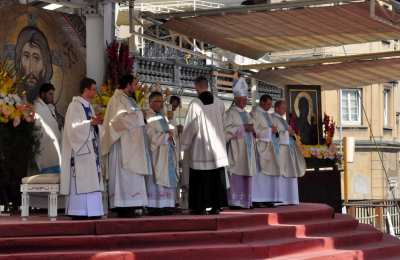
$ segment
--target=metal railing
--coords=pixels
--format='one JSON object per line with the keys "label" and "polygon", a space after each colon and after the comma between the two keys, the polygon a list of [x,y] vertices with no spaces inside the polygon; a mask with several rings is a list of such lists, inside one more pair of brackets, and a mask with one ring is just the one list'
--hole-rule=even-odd
{"label": "metal railing", "polygon": [[[134,4],[134,9],[142,12],[163,13],[181,12],[188,11],[192,11],[206,9],[213,9],[220,8],[224,7],[224,4],[211,1],[197,0],[175,0],[177,1],[170,0],[165,1],[153,2],[148,3],[144,2],[138,2]],[[127,4],[122,2],[120,6],[123,8],[127,6]]]}
{"label": "metal railing", "polygon": [[379,230],[385,233],[393,235],[400,238],[400,215],[398,209],[398,205],[400,204],[400,200],[393,201],[393,200],[370,200],[366,201],[355,201],[344,203],[347,213],[351,215],[357,219],[360,223],[369,224],[373,226]]}
{"label": "metal railing", "polygon": [[[194,80],[201,75],[209,78],[212,91],[217,92],[222,99],[231,100],[233,99],[232,88],[233,77],[226,77],[230,74],[233,74],[234,72],[212,66],[188,64],[185,64],[182,59],[173,59],[171,58],[165,59],[135,56],[134,73],[139,76],[141,83],[150,84],[159,83],[162,85],[168,86],[174,89],[185,89],[188,91],[194,91]],[[283,90],[265,83],[257,80],[256,82],[259,95],[265,94],[269,94],[275,99],[283,99]]]}

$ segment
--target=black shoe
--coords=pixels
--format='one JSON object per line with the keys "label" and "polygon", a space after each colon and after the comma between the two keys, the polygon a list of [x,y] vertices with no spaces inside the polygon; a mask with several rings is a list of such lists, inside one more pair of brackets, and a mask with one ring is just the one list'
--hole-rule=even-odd
{"label": "black shoe", "polygon": [[207,215],[207,211],[205,210],[192,210],[191,213],[193,215]]}
{"label": "black shoe", "polygon": [[72,220],[78,220],[76,221],[83,220],[88,220],[90,219],[86,216],[70,216]]}
{"label": "black shoe", "polygon": [[163,210],[163,214],[167,216],[176,214],[179,212],[174,208],[164,208]]}
{"label": "black shoe", "polygon": [[133,209],[128,207],[124,208],[126,207],[119,207],[112,210],[112,211],[117,213],[117,217],[120,218],[129,218],[133,217],[134,213],[133,214]]}
{"label": "black shoe", "polygon": [[97,220],[102,219],[102,216],[91,216],[93,217],[88,217],[89,220]]}
{"label": "black shoe", "polygon": [[258,202],[253,202],[252,204],[253,208],[264,208],[265,207],[264,203]]}
{"label": "black shoe", "polygon": [[229,209],[234,210],[241,210],[245,208],[238,206],[237,206],[229,206]]}
{"label": "black shoe", "polygon": [[264,207],[269,208],[275,208],[276,207],[274,203],[270,202],[266,202],[268,203],[264,203]]}
{"label": "black shoe", "polygon": [[159,216],[163,215],[162,209],[156,208],[147,208],[147,210],[146,215],[153,216]]}
{"label": "black shoe", "polygon": [[209,212],[210,215],[216,215],[220,214],[220,209],[218,208],[212,208]]}
{"label": "black shoe", "polygon": [[171,214],[178,215],[183,214],[184,210],[180,208],[170,208],[169,210],[173,213]]}

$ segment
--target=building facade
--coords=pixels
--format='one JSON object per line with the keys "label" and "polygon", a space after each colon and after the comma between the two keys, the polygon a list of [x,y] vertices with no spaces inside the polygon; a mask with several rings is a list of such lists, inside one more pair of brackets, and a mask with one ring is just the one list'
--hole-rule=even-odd
{"label": "building facade", "polygon": [[[332,116],[337,123],[337,129],[335,137],[337,143],[341,144],[340,139],[347,136],[355,138],[355,151],[354,162],[348,164],[349,168],[348,184],[349,200],[384,200],[393,198],[390,188],[393,187],[393,193],[397,199],[400,194],[399,190],[400,174],[399,164],[400,156],[399,101],[399,93],[397,80],[383,84],[375,84],[367,86],[344,86],[340,89],[325,89],[322,85],[322,112]],[[392,51],[398,49],[398,41],[380,42],[345,47],[325,49],[325,53],[344,55],[348,54],[371,53],[383,51]]]}

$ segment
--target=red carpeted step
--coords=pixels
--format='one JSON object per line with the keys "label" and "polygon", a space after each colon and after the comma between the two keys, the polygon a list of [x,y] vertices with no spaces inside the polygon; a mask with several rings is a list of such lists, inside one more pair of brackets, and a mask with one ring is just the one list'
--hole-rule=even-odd
{"label": "red carpeted step", "polygon": [[[334,213],[333,209],[325,205],[316,204],[319,206],[317,207],[308,205],[308,207],[292,206],[286,206],[270,209],[237,210],[233,211],[231,210],[225,211],[219,216],[230,215],[230,218],[218,218],[218,229],[237,227],[238,226],[246,226],[266,224],[274,224],[298,222],[325,220],[333,219]],[[249,215],[251,213],[251,217],[245,215]]]}
{"label": "red carpeted step", "polygon": [[218,216],[181,216],[159,217],[148,217],[136,219],[110,219],[95,221],[75,221],[63,220],[54,222],[44,221],[28,221],[24,222],[16,220],[10,223],[0,223],[0,237],[50,236],[63,235],[79,235],[102,234],[124,234],[133,233],[185,231],[210,230],[262,225],[270,223],[297,221],[304,221],[322,219],[329,219],[332,215],[332,209],[325,205],[319,204],[303,204],[300,206],[288,206],[271,209],[261,209],[238,211],[227,211]]}
{"label": "red carpeted step", "polygon": [[241,216],[216,216],[212,217],[208,216],[188,216],[141,218],[137,219],[110,219],[95,221],[68,221],[46,222],[25,222],[0,224],[0,237],[16,237],[39,236],[76,235],[107,234],[123,234],[136,233],[159,232],[174,232],[189,231],[212,230],[223,229],[231,227],[241,227],[263,225],[267,224],[266,215],[252,215],[248,214]]}
{"label": "red carpeted step", "polygon": [[67,221],[45,222],[35,222],[23,221],[25,222],[14,223],[10,223],[0,224],[0,237],[16,237],[39,236],[45,236],[68,235],[86,235],[95,234],[96,228],[95,223],[90,221]]}
{"label": "red carpeted step", "polygon": [[288,238],[283,239],[279,239],[263,242],[252,243],[236,245],[204,246],[173,248],[134,250],[135,260],[139,260],[144,259],[148,260],[155,259],[163,259],[165,260],[172,259],[241,259],[267,258],[273,256],[296,252],[298,250],[306,251],[307,250],[314,250],[323,247],[323,241],[319,239],[310,239]]}
{"label": "red carpeted step", "polygon": [[295,231],[294,227],[284,226],[271,226],[263,225],[263,226],[215,231],[166,232],[126,234],[102,235],[76,236],[34,237],[0,238],[0,253],[5,253],[25,251],[57,250],[74,249],[106,249],[135,248],[147,248],[173,246],[212,244],[218,244],[239,243],[253,241],[257,239],[268,240],[272,240],[277,238],[294,237]]}
{"label": "red carpeted step", "polygon": [[292,238],[296,237],[296,228],[293,226],[260,226],[258,227],[248,228],[244,230],[243,229],[241,241],[243,243],[248,243],[260,241],[265,241],[269,240],[286,238],[290,237]]}
{"label": "red carpeted step", "polygon": [[[286,231],[290,233],[289,234],[293,232],[292,236],[303,237],[307,235],[316,234],[320,234],[321,236],[326,233],[333,232],[337,232],[346,231],[345,235],[355,230],[358,225],[358,221],[349,216],[338,216],[334,219],[313,220],[305,222],[302,225],[297,222],[292,224],[286,224],[272,225],[278,227],[287,227],[293,228]],[[258,228],[253,230],[252,232],[247,232],[243,234],[243,242],[251,242],[259,240],[264,240],[266,237],[266,233],[262,228]],[[284,235],[281,232],[280,235]]]}
{"label": "red carpeted step", "polygon": [[0,260],[95,260],[106,260],[135,260],[133,253],[130,251],[97,251],[93,250],[89,251],[78,251],[68,250],[70,251],[46,252],[26,253],[4,254],[0,254]]}
{"label": "red carpeted step", "polygon": [[275,213],[268,214],[269,220],[268,218],[268,223],[273,224],[277,224],[288,223],[298,221],[305,221],[325,219],[332,219],[334,216],[334,211],[331,207],[327,207],[325,208],[321,208],[317,210],[309,209],[303,209],[305,210],[300,209],[296,210],[299,212],[293,211],[286,211]]}
{"label": "red carpeted step", "polygon": [[100,221],[96,222],[96,230],[97,234],[119,234],[164,231],[183,231],[206,230],[226,229],[227,228],[253,226],[279,222],[292,221],[327,219],[332,218],[333,214],[333,209],[323,204],[302,204],[302,206],[288,206],[271,209],[260,209],[232,211],[224,211],[220,216],[182,216],[160,217],[155,217],[143,219],[129,219]]}
{"label": "red carpeted step", "polygon": [[343,230],[332,232],[324,232],[322,231],[315,234],[303,236],[297,236],[300,237],[305,237],[310,238],[323,239],[325,248],[329,249],[334,248],[338,248],[346,246],[352,246],[359,245],[376,242],[380,242],[383,236],[383,233],[373,228],[372,226],[363,224],[359,224],[356,230]]}
{"label": "red carpeted step", "polygon": [[272,258],[271,260],[324,260],[328,259],[343,260],[351,260],[355,259],[364,260],[389,260],[400,259],[400,240],[397,239],[393,240],[393,237],[389,238],[387,234],[382,241],[369,243],[365,244],[341,247],[331,249],[319,250],[313,252],[309,252],[299,253],[288,255],[281,257]]}
{"label": "red carpeted step", "polygon": [[268,224],[268,218],[267,214],[251,214],[252,212],[248,210],[247,214],[237,215],[222,214],[217,216],[182,216],[160,217],[150,217],[135,219],[113,219],[105,221],[96,221],[96,234],[122,234],[135,233],[158,232],[187,231],[224,229],[246,227],[266,225]]}
{"label": "red carpeted step", "polygon": [[325,250],[318,250],[315,252],[308,252],[299,254],[291,255],[287,255],[281,258],[276,258],[276,260],[291,259],[305,260],[306,259],[318,260],[329,259],[353,259],[353,257],[357,256],[353,250],[355,248],[367,248],[372,245],[378,245],[378,248],[383,245],[380,244],[382,237],[382,233],[366,225],[355,230],[349,231],[344,231],[327,233],[322,234],[319,236],[308,236],[308,238],[316,238],[324,240],[324,246]]}
{"label": "red carpeted step", "polygon": [[126,249],[103,251],[86,251],[64,250],[57,252],[46,251],[42,252],[6,254],[0,254],[0,260],[7,259],[42,260],[42,259],[51,260],[73,260],[88,259],[93,260],[102,259],[115,260],[124,259],[140,260],[144,259],[148,260],[157,259],[169,260],[182,259],[201,260],[205,259],[209,260],[218,259],[247,259],[266,258],[270,256],[282,254],[288,252],[292,252],[298,249],[305,250],[310,250],[322,247],[322,240],[314,239],[300,239],[292,238],[290,239],[282,239],[267,243],[247,244],[201,245],[173,247],[155,248],[131,250]]}
{"label": "red carpeted step", "polygon": [[187,259],[194,260],[201,260],[205,259],[209,260],[220,259],[253,259],[260,256],[264,252],[260,252],[257,247],[253,247],[245,244],[239,245],[226,245],[216,246],[198,247],[174,248],[170,248],[163,250],[158,249],[152,250],[135,250],[133,253],[135,257],[135,260],[157,260],[161,259],[166,260]]}
{"label": "red carpeted step", "polygon": [[226,229],[242,227],[260,226],[264,225],[268,225],[268,215],[266,214],[241,214],[243,215],[237,214],[239,212],[235,212],[231,213],[232,212],[229,213],[233,215],[223,214],[221,214],[217,219],[217,227],[219,230],[222,229]]}
{"label": "red carpeted step", "polygon": [[382,237],[383,237],[383,233],[373,228],[372,226],[364,224],[359,224],[358,229],[354,230],[335,232],[318,234],[306,237],[315,238],[323,238],[325,241],[325,247],[330,248],[336,248],[346,246],[361,245],[367,243],[377,242],[381,241]]}
{"label": "red carpeted step", "polygon": [[400,240],[396,238],[386,234],[384,234],[383,239],[377,243],[373,243],[356,248],[359,250],[357,254],[361,259],[370,260],[378,260],[386,258],[396,257],[396,259],[400,259]]}
{"label": "red carpeted step", "polygon": [[217,230],[217,221],[215,217],[211,218],[207,216],[176,216],[174,217],[150,217],[134,219],[110,219],[98,221],[95,222],[96,228],[96,234],[100,235],[111,234],[145,233],[152,232],[179,232],[184,231]]}
{"label": "red carpeted step", "polygon": [[114,260],[169,259],[249,259],[300,260],[323,260],[330,259],[343,260],[354,259],[367,260],[400,259],[400,241],[384,235],[370,225],[360,224],[350,216],[342,215],[333,215],[333,211],[330,207],[319,204],[302,204],[298,206],[265,209],[226,211],[220,216],[189,216],[147,217],[136,219],[110,219],[95,221],[20,222],[16,221],[0,221],[0,259],[19,259],[30,260],[55,259],[59,260],[102,259]]}
{"label": "red carpeted step", "polygon": [[332,250],[318,250],[311,252],[298,253],[294,254],[270,258],[268,259],[271,260],[356,260],[356,254],[354,251],[348,250],[330,249]]}
{"label": "red carpeted step", "polygon": [[358,225],[358,221],[352,217],[348,215],[336,214],[334,219],[329,219],[312,220],[304,221],[298,221],[282,224],[277,224],[280,226],[292,226],[296,228],[296,236],[302,236],[315,234],[319,234],[329,232],[333,232],[349,230],[354,230]]}

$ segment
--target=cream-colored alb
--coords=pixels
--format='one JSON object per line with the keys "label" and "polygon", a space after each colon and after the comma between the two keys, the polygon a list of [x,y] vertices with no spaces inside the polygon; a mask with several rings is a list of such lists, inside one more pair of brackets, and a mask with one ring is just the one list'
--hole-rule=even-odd
{"label": "cream-colored alb", "polygon": [[146,156],[145,137],[144,118],[142,112],[133,99],[129,97],[120,89],[116,89],[108,105],[103,123],[104,129],[104,135],[101,141],[101,151],[102,156],[106,156],[110,153],[112,145],[116,143],[119,139],[121,143],[122,168],[123,168],[134,174],[145,175],[150,175],[149,169],[148,160]]}

